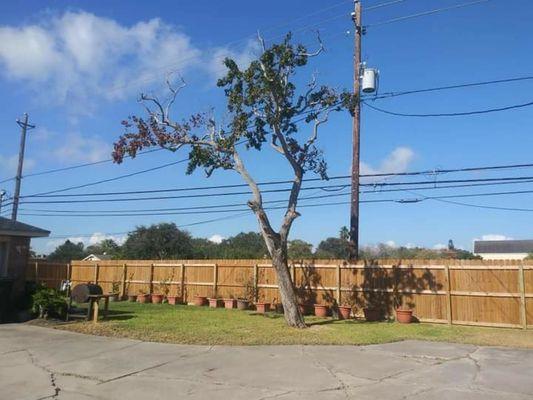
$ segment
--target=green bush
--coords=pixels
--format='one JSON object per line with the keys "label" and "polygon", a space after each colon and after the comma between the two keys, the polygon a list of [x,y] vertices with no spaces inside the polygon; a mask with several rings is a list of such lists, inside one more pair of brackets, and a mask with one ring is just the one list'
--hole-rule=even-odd
{"label": "green bush", "polygon": [[42,286],[37,288],[36,292],[32,296],[32,311],[38,314],[40,318],[57,317],[61,318],[65,316],[68,306],[66,297],[58,290]]}

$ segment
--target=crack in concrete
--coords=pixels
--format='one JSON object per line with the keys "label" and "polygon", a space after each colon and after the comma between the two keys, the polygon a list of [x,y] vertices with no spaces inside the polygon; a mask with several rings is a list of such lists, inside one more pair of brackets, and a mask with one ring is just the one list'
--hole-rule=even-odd
{"label": "crack in concrete", "polygon": [[46,372],[49,376],[50,385],[54,393],[53,395],[45,397],[46,398],[58,398],[60,393],[61,389],[56,383],[56,377],[54,372],[47,368],[43,366],[38,364],[36,359],[32,353],[28,350],[26,348],[26,353],[28,354],[31,364],[40,369]]}
{"label": "crack in concrete", "polygon": [[348,388],[345,383],[335,372],[332,368],[323,363],[313,355],[310,354],[304,350],[303,354],[309,357],[313,360],[314,365],[318,367],[327,371],[339,384],[339,386],[335,388],[325,389],[319,391],[319,392],[330,391],[343,391],[345,398],[349,399],[350,397],[348,390]]}

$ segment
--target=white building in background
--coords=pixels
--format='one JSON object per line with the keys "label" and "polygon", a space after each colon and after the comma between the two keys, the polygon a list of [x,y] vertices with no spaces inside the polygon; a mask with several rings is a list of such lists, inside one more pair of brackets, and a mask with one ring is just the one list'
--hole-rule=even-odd
{"label": "white building in background", "polygon": [[525,258],[530,254],[533,254],[533,240],[481,240],[479,241],[474,241],[474,254],[489,260],[521,260]]}

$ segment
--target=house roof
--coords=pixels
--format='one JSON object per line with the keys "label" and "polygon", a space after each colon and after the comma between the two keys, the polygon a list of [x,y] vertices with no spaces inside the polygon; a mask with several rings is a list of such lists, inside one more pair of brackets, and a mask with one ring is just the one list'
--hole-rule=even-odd
{"label": "house roof", "polygon": [[0,235],[14,236],[31,237],[45,237],[49,236],[50,232],[46,230],[30,225],[16,221],[11,220],[6,218],[0,217]]}
{"label": "house roof", "polygon": [[98,261],[99,260],[103,261],[106,260],[110,260],[113,258],[109,255],[105,254],[90,254],[81,261],[87,261],[94,260]]}
{"label": "house roof", "polygon": [[495,240],[491,241],[474,241],[474,253],[533,253],[533,240]]}

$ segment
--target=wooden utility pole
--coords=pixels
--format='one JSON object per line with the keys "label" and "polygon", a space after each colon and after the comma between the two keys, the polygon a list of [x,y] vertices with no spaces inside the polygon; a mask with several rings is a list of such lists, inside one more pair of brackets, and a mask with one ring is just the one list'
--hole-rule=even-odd
{"label": "wooden utility pole", "polygon": [[12,220],[16,221],[17,217],[20,194],[23,166],[24,156],[25,150],[26,134],[28,129],[36,128],[34,126],[29,124],[28,121],[29,117],[26,112],[24,115],[24,121],[17,120],[17,124],[21,127],[21,139],[20,143],[18,164],[17,173],[15,180],[15,189],[13,201],[12,216]]}
{"label": "wooden utility pole", "polygon": [[359,248],[359,198],[360,164],[360,98],[361,54],[361,41],[363,28],[361,22],[361,15],[362,13],[360,0],[355,0],[354,3],[355,8],[352,17],[354,24],[354,94],[356,98],[353,114],[352,144],[351,197],[350,228],[350,259],[357,259]]}

